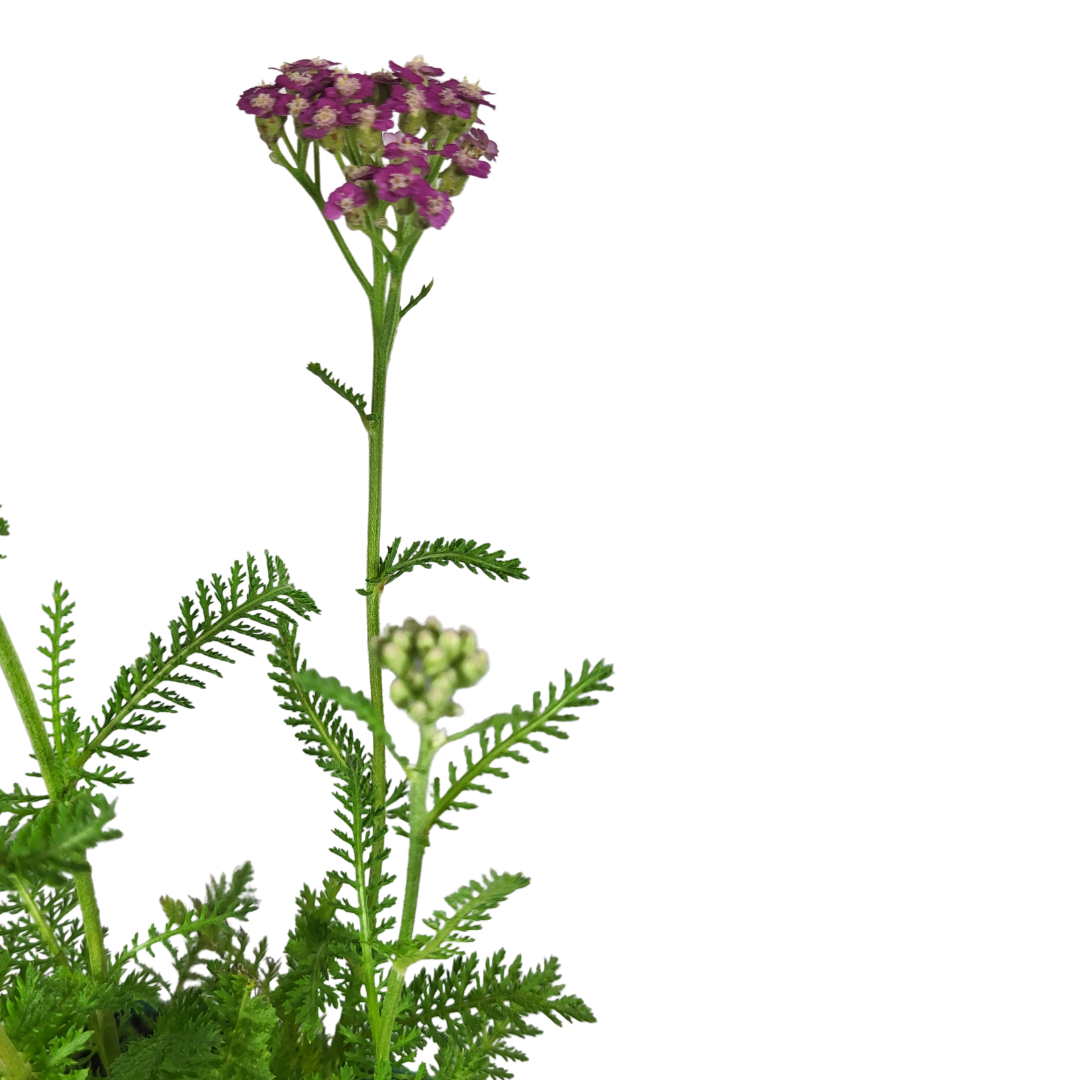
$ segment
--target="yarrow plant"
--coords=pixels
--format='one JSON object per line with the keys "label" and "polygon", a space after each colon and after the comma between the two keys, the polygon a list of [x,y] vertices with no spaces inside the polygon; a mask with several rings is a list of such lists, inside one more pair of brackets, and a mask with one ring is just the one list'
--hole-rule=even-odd
{"label": "yarrow plant", "polygon": [[[147,654],[122,667],[106,703],[86,722],[69,702],[74,601],[58,581],[45,608],[45,672],[37,693],[1,620],[0,663],[37,759],[30,783],[0,795],[0,1078],[105,1077],[127,1080],[267,1079],[388,1080],[396,1075],[461,1080],[512,1077],[506,1063],[527,1059],[513,1039],[541,1033],[529,1020],[542,1014],[554,1022],[595,1019],[581,998],[564,993],[555,957],[529,968],[500,948],[484,960],[465,948],[495,907],[529,880],[518,872],[478,873],[417,925],[423,860],[434,830],[457,827],[450,819],[531,750],[542,752],[609,684],[611,665],[589,662],[521,705],[454,731],[448,725],[463,712],[457,696],[487,675],[490,660],[473,629],[444,627],[435,617],[380,627],[380,602],[386,586],[418,567],[455,565],[503,581],[526,579],[520,560],[473,540],[394,541],[382,552],[381,496],[387,372],[400,321],[432,291],[430,282],[403,304],[403,274],[424,232],[447,225],[470,178],[489,179],[498,150],[478,115],[491,93],[466,79],[450,79],[420,58],[367,75],[319,58],[283,63],[273,81],[243,91],[237,106],[252,116],[272,161],[296,180],[313,202],[368,302],[374,335],[370,401],[316,361],[307,368],[356,412],[368,438],[368,524],[363,586],[368,647],[366,695],[301,660],[298,630],[319,609],[275,555],[236,561],[227,573],[200,580],[162,636],[151,634]],[[331,778],[340,826],[332,828],[334,864],[317,888],[304,886],[281,957],[271,959],[266,938],[254,947],[242,924],[256,906],[250,863],[210,881],[203,898],[160,898],[164,921],[120,948],[107,948],[87,852],[118,837],[114,791],[134,779],[118,767],[148,754],[139,739],[163,728],[163,717],[194,705],[189,696],[242,654],[253,655],[256,642],[268,645],[272,687],[305,752]],[[396,747],[385,724],[384,671],[391,677],[387,696],[415,725],[415,746]],[[166,980],[144,961],[160,945],[173,958],[175,981]],[[370,242],[370,270],[362,268],[338,223]],[[398,864],[392,836],[405,840]]]}

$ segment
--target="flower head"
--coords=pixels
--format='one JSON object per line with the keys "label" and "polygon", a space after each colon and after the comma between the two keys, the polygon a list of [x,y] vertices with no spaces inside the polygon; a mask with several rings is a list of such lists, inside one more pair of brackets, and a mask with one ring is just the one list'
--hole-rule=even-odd
{"label": "flower head", "polygon": [[491,167],[490,163],[480,159],[480,154],[472,143],[466,143],[463,138],[460,143],[449,143],[438,152],[441,156],[450,160],[464,173],[468,175],[483,178],[489,175]]}
{"label": "flower head", "polygon": [[275,80],[277,86],[298,91],[308,97],[330,85],[334,73],[330,70],[337,62],[323,60],[317,57],[312,59],[303,59],[292,62],[284,62],[279,69],[280,73]]}
{"label": "flower head", "polygon": [[410,82],[419,85],[424,82],[424,76],[440,76],[444,74],[444,70],[426,64],[422,55],[417,55],[403,66],[390,60],[389,64],[391,71]]}
{"label": "flower head", "polygon": [[320,139],[336,128],[354,122],[350,114],[350,106],[336,98],[323,97],[308,104],[298,115],[299,122],[309,125],[303,129],[303,135],[308,138]]}
{"label": "flower head", "polygon": [[347,214],[351,214],[361,209],[369,200],[369,195],[364,189],[351,182],[347,182],[331,192],[324,207],[324,216],[330,220],[336,220]]}
{"label": "flower head", "polygon": [[261,85],[244,91],[237,102],[238,107],[243,111],[261,118],[266,118],[279,113],[279,107],[282,102],[282,95],[276,86]]}
{"label": "flower head", "polygon": [[422,177],[416,176],[413,181],[411,194],[416,204],[418,213],[428,225],[437,229],[445,225],[453,212],[453,206],[449,195],[445,192],[436,190]]}
{"label": "flower head", "polygon": [[413,182],[420,178],[412,172],[412,167],[408,164],[396,164],[383,167],[375,171],[373,176],[380,199],[387,202],[395,202],[412,194]]}
{"label": "flower head", "polygon": [[458,91],[455,85],[451,84],[457,81],[452,80],[444,83],[433,82],[428,85],[428,108],[435,112],[467,119],[472,118],[472,106]]}
{"label": "flower head", "polygon": [[384,156],[387,160],[399,163],[403,161],[426,172],[430,164],[424,142],[409,134],[398,132],[384,133],[383,138],[385,144]]}
{"label": "flower head", "polygon": [[379,105],[367,102],[350,106],[351,121],[358,124],[365,130],[385,131],[393,126],[393,113],[389,104]]}
{"label": "flower head", "polygon": [[429,95],[426,87],[409,83],[395,85],[392,89],[388,103],[393,111],[401,113],[408,113],[419,118],[429,106]]}
{"label": "flower head", "polygon": [[374,88],[374,81],[369,75],[356,73],[338,72],[333,75],[328,91],[348,101],[356,101],[369,96]]}
{"label": "flower head", "polygon": [[444,84],[453,87],[460,97],[469,102],[478,105],[487,105],[493,109],[496,107],[484,99],[493,92],[481,89],[478,81],[474,83],[470,82],[466,79],[461,80],[447,79]]}

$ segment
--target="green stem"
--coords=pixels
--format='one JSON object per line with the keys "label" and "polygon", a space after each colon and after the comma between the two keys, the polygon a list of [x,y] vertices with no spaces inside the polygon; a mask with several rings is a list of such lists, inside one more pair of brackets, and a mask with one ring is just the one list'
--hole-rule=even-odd
{"label": "green stem", "polygon": [[31,742],[34,754],[40,766],[42,777],[51,800],[56,801],[62,789],[61,776],[45,726],[22,664],[2,618],[0,618],[0,664]]}
{"label": "green stem", "polygon": [[[399,950],[407,950],[411,944],[415,922],[424,853],[428,843],[425,830],[427,811],[427,800],[431,762],[437,749],[434,739],[436,729],[434,724],[422,724],[420,728],[421,740],[415,773],[410,776],[410,833],[407,874],[400,929],[397,944]],[[376,1043],[377,1060],[388,1059],[392,1034],[403,991],[408,962],[397,960],[393,965],[390,972],[382,1010],[382,1041]]]}
{"label": "green stem", "polygon": [[34,1080],[35,1074],[23,1056],[6,1033],[4,1025],[0,1022],[0,1075],[7,1080]]}
{"label": "green stem", "polygon": [[13,874],[12,878],[15,884],[18,894],[54,960],[63,967],[70,967],[68,960],[56,939],[52,929],[47,922],[30,888],[29,884],[21,875]]}
{"label": "green stem", "polygon": [[[53,752],[46,729],[24,669],[5,625],[0,617],[0,663],[29,737],[51,800],[56,803],[63,790],[62,774]],[[97,982],[105,977],[107,965],[103,931],[91,874],[88,870],[72,874],[81,908],[92,976]],[[113,1015],[100,1010],[92,1020],[99,1051],[106,1068],[120,1052],[119,1039]]]}

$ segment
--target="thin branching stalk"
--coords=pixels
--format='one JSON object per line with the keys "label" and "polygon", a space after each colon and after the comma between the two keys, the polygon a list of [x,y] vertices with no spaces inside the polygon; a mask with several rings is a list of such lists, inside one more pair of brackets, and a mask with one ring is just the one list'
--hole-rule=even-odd
{"label": "thin branching stalk", "polygon": [[[53,751],[45,725],[21,661],[4,623],[0,617],[0,665],[10,688],[28,735],[51,801],[56,803],[63,793],[63,777]],[[97,981],[104,979],[108,966],[104,935],[91,870],[74,871],[73,876],[81,909],[92,977]],[[98,1009],[92,1023],[99,1052],[106,1067],[120,1054],[119,1036],[113,1015]]]}

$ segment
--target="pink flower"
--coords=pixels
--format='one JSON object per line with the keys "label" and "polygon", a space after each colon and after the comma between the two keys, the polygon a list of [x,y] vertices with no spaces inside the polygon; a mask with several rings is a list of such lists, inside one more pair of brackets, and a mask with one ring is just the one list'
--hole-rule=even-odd
{"label": "pink flower", "polygon": [[356,212],[369,201],[368,193],[362,188],[352,183],[348,182],[331,192],[324,208],[324,216],[330,220],[336,220],[347,214]]}
{"label": "pink flower", "polygon": [[454,210],[448,193],[436,190],[421,177],[417,176],[414,180],[411,193],[416,205],[418,213],[431,227],[440,228],[448,221]]}

